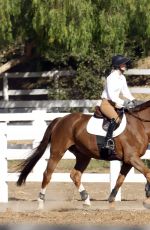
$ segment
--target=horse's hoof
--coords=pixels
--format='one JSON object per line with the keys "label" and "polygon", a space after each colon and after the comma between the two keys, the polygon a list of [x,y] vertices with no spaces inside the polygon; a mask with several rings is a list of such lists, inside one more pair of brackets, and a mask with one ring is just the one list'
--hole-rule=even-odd
{"label": "horse's hoof", "polygon": [[92,205],[89,203],[83,203],[83,206],[86,207],[90,207]]}
{"label": "horse's hoof", "polygon": [[113,203],[115,200],[115,196],[114,195],[110,195],[108,199],[109,204],[110,203]]}
{"label": "horse's hoof", "polygon": [[143,205],[145,208],[150,209],[150,198],[148,198],[143,201]]}
{"label": "horse's hoof", "polygon": [[38,199],[38,206],[37,210],[43,210],[44,208],[44,201],[40,199]]}
{"label": "horse's hoof", "polygon": [[91,206],[91,204],[89,196],[89,194],[86,200],[85,200],[83,205],[89,207],[87,206]]}
{"label": "horse's hoof", "polygon": [[115,209],[115,202],[109,202],[109,209]]}
{"label": "horse's hoof", "polygon": [[37,210],[39,210],[39,211],[44,209],[44,206],[40,204],[39,203]]}

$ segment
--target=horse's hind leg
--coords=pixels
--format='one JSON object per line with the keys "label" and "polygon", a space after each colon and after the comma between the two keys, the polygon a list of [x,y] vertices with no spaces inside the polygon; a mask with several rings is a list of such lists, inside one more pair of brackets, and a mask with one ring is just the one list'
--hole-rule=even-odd
{"label": "horse's hind leg", "polygon": [[81,178],[84,171],[87,167],[91,159],[92,158],[84,157],[86,156],[78,155],[76,153],[76,163],[70,174],[70,176],[75,185],[78,190],[80,194],[81,198],[85,205],[90,205],[90,200],[88,192],[86,191],[82,183],[81,182]]}
{"label": "horse's hind leg", "polygon": [[52,174],[54,171],[59,161],[61,160],[62,156],[62,155],[55,153],[56,154],[52,153],[51,152],[51,156],[49,160],[48,161],[46,169],[43,174],[43,179],[41,187],[41,191],[40,191],[38,200],[39,204],[38,209],[43,209],[44,205],[45,198],[46,188],[51,179],[52,175]]}
{"label": "horse's hind leg", "polygon": [[109,203],[115,202],[114,201],[119,189],[123,183],[125,179],[126,176],[132,167],[132,166],[123,162],[119,175],[117,179],[115,187],[113,188],[110,195],[108,199]]}

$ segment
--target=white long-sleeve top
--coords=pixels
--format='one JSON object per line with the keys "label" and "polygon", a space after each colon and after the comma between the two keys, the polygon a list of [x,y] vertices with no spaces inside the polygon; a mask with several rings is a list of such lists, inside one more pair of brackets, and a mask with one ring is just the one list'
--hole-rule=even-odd
{"label": "white long-sleeve top", "polygon": [[113,70],[109,76],[108,76],[106,80],[105,87],[102,93],[101,98],[104,98],[113,101],[116,105],[118,107],[123,107],[124,100],[120,98],[121,93],[126,99],[132,100],[131,101],[135,99],[130,92],[128,87],[127,84],[125,76],[122,74],[120,70]]}

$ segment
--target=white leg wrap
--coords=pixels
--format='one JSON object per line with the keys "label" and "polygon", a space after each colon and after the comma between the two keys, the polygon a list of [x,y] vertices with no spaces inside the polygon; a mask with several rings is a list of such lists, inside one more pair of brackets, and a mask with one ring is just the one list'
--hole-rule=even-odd
{"label": "white leg wrap", "polygon": [[[44,200],[45,196],[46,188],[42,189],[41,187],[41,189],[38,200],[38,210],[40,210],[44,208]],[[42,197],[40,197],[40,195],[41,193]]]}
{"label": "white leg wrap", "polygon": [[83,187],[82,182],[79,187],[78,191],[81,192],[85,190],[84,185]]}
{"label": "white leg wrap", "polygon": [[47,193],[46,192],[46,188],[42,189],[42,187],[40,192],[43,194]]}
{"label": "white leg wrap", "polygon": [[[89,206],[91,205],[89,194],[87,198],[84,202],[84,205]],[[80,193],[85,190],[85,189],[82,183],[81,183],[78,190]]]}

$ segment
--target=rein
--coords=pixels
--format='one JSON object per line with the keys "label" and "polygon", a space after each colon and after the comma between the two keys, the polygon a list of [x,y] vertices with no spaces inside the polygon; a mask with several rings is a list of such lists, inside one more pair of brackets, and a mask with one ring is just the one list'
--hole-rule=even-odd
{"label": "rein", "polygon": [[150,122],[150,120],[148,120],[141,118],[138,116],[137,116],[132,112],[128,110],[128,113],[139,120],[145,122]]}

